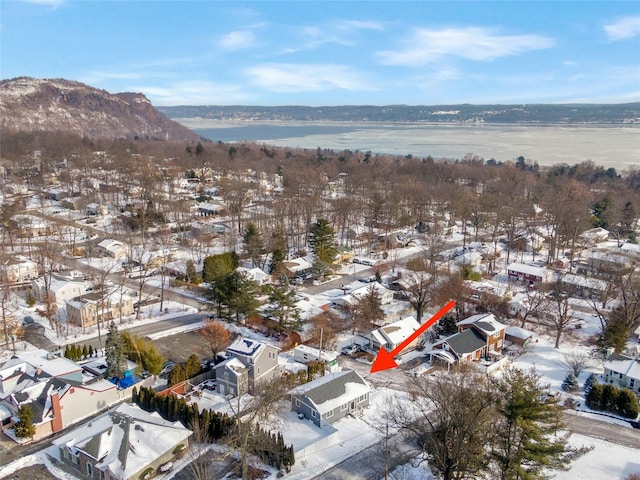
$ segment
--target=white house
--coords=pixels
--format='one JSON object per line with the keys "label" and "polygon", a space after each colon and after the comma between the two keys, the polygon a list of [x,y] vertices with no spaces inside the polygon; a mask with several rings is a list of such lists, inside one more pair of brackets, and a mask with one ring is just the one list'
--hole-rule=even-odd
{"label": "white house", "polygon": [[247,278],[255,283],[260,286],[264,285],[269,283],[270,279],[270,275],[266,273],[261,269],[256,267],[252,268],[238,267],[236,270]]}
{"label": "white house", "polygon": [[32,280],[38,277],[38,267],[36,263],[26,257],[19,255],[5,258],[0,265],[0,281],[8,283],[20,283]]}
{"label": "white house", "polygon": [[97,246],[98,251],[103,254],[110,257],[118,259],[120,258],[124,258],[127,256],[128,250],[125,245],[121,242],[117,240],[111,239],[103,239]]}
{"label": "white house", "polygon": [[78,297],[86,293],[86,287],[83,276],[65,276],[53,273],[49,285],[48,292],[43,277],[32,280],[31,288],[36,298],[41,302],[45,301],[47,295],[51,295],[53,300],[57,303],[63,303],[73,298]]}
{"label": "white house", "polygon": [[605,363],[604,368],[604,376],[606,382],[616,384],[617,386],[630,389],[638,395],[640,395],[640,358],[634,358],[619,354],[613,353]]}
{"label": "white house", "polygon": [[[367,350],[376,353],[384,346],[389,352],[393,350],[416,331],[420,328],[420,325],[414,317],[410,316],[403,319],[385,326],[378,328],[368,334],[358,335],[366,341],[362,346]],[[420,345],[423,339],[419,336],[409,344],[403,352],[408,351]],[[362,344],[362,342],[355,342]]]}

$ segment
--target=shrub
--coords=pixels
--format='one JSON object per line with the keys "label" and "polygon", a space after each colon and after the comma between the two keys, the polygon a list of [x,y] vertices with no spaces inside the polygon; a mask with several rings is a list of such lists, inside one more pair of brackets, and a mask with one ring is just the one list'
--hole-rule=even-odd
{"label": "shrub", "polygon": [[139,477],[139,480],[146,480],[152,477],[154,472],[154,469],[151,467],[149,467],[142,472]]}
{"label": "shrub", "polygon": [[571,393],[577,391],[579,387],[578,382],[574,374],[573,373],[569,373],[565,378],[561,387],[563,391]]}
{"label": "shrub", "polygon": [[635,396],[634,392],[626,388],[622,388],[624,389],[619,390],[616,401],[616,407],[617,413],[626,418],[635,419],[638,417],[639,409],[637,397]]}

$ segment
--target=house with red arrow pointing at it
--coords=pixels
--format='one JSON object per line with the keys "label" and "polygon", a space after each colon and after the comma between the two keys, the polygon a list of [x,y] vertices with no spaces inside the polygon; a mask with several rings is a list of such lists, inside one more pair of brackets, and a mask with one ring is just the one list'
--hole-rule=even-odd
{"label": "house with red arrow pointing at it", "polygon": [[428,352],[431,356],[432,363],[443,362],[448,364],[465,363],[491,357],[495,359],[500,358],[504,343],[506,325],[499,322],[493,314],[478,314],[470,317],[457,323],[459,332],[435,343],[432,350]]}

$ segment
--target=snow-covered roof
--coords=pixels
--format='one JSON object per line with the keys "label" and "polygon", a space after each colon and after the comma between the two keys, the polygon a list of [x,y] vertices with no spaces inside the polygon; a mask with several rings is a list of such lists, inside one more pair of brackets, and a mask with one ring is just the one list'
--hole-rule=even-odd
{"label": "snow-covered roof", "polygon": [[103,471],[109,471],[113,478],[128,478],[142,470],[161,456],[171,451],[179,444],[186,441],[192,433],[178,421],[172,422],[162,419],[158,413],[147,412],[134,405],[123,403],[117,407],[62,436],[51,442],[59,448],[65,448],[74,453],[80,451],[97,460],[95,467]]}
{"label": "snow-covered roof", "polygon": [[312,268],[311,264],[303,258],[297,258],[295,259],[288,260],[282,263],[286,268],[292,272],[304,271]]}
{"label": "snow-covered roof", "polygon": [[99,241],[98,247],[108,250],[114,250],[123,247],[124,245],[123,243],[117,240],[113,239],[105,239],[100,242]]}
{"label": "snow-covered roof", "polygon": [[506,328],[505,334],[512,337],[524,340],[532,337],[536,334],[529,330],[524,329],[520,327],[514,326],[510,326]]}
{"label": "snow-covered roof", "polygon": [[[246,357],[254,357],[262,350],[266,347],[266,344],[255,340],[244,337],[239,337],[226,349],[228,353],[238,355]],[[268,345],[274,348],[278,349],[279,348],[274,346]]]}
{"label": "snow-covered roof", "polygon": [[494,314],[490,313],[486,314],[478,314],[467,318],[455,324],[458,326],[474,325],[487,334],[492,335],[506,328],[507,326],[497,320]]}
{"label": "snow-covered roof", "polygon": [[572,285],[581,287],[585,287],[593,290],[606,291],[609,285],[606,281],[600,279],[573,274],[567,274],[562,278],[562,282]]}
{"label": "snow-covered roof", "polygon": [[306,355],[310,358],[316,358],[314,359],[322,358],[322,360],[326,362],[330,362],[336,359],[337,357],[334,353],[330,353],[325,350],[320,351],[319,349],[315,348],[305,345],[299,345],[294,348],[294,358],[298,352],[298,354]]}
{"label": "snow-covered roof", "polygon": [[82,371],[81,367],[74,362],[66,358],[54,355],[43,349],[38,349],[22,352],[18,352],[9,360],[3,365],[2,369],[4,370],[18,364],[27,363],[34,369],[39,369],[51,376],[56,377],[69,374],[69,373]]}
{"label": "snow-covered roof", "polygon": [[520,263],[511,263],[508,267],[508,272],[516,272],[543,278],[548,274],[548,270],[546,268],[537,266],[524,264]]}
{"label": "snow-covered roof", "polygon": [[243,267],[239,267],[235,270],[245,275],[249,279],[257,283],[263,282],[265,278],[270,275],[266,273],[261,269],[256,267],[251,269]]}
{"label": "snow-covered roof", "polygon": [[226,368],[237,376],[238,375],[248,370],[248,368],[239,358],[233,357],[228,359],[216,366],[216,370],[220,368]]}
{"label": "snow-covered roof", "polygon": [[619,254],[609,251],[594,251],[589,254],[589,260],[598,260],[607,262],[626,266],[631,263],[629,257],[623,254]]}
{"label": "snow-covered roof", "polygon": [[640,381],[640,359],[628,357],[614,353],[605,363],[604,368],[619,373],[621,373],[627,377]]}
{"label": "snow-covered roof", "polygon": [[640,256],[640,244],[625,243],[620,247],[620,251],[624,253],[629,254],[633,256]]}
{"label": "snow-covered roof", "polygon": [[403,319],[372,331],[372,335],[382,344],[389,343],[393,345],[397,345],[399,344],[420,328],[420,325],[414,317],[410,316]]}
{"label": "snow-covered roof", "polygon": [[328,412],[357,398],[370,392],[371,388],[358,372],[353,370],[348,370],[331,373],[296,388],[290,391],[290,395],[303,395],[309,399],[320,414]]}

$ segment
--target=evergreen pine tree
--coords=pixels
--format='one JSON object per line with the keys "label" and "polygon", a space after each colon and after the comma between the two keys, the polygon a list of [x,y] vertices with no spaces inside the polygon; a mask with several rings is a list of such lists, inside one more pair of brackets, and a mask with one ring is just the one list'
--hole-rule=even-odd
{"label": "evergreen pine tree", "polygon": [[616,410],[618,414],[626,418],[635,419],[638,417],[639,410],[638,401],[637,397],[632,390],[625,388],[619,390],[617,395]]}
{"label": "evergreen pine tree", "polygon": [[587,407],[594,410],[601,410],[602,399],[603,385],[596,383],[592,383],[587,394],[586,393],[585,402]]}
{"label": "evergreen pine tree", "polygon": [[587,395],[588,395],[592,385],[597,382],[597,379],[594,373],[591,373],[587,379],[585,380],[583,388],[586,396]]}
{"label": "evergreen pine tree", "polygon": [[574,374],[573,373],[569,373],[565,378],[561,386],[561,387],[563,391],[571,393],[577,391],[579,387],[578,382]]}
{"label": "evergreen pine tree", "polygon": [[88,347],[86,344],[84,344],[82,350],[82,358],[86,360],[88,357],[89,352]]}
{"label": "evergreen pine tree", "polygon": [[614,385],[610,384],[605,384],[602,389],[602,393],[600,401],[600,406],[599,410],[614,412],[616,411],[617,400],[618,390]]}
{"label": "evergreen pine tree", "polygon": [[498,408],[502,418],[499,429],[496,433],[497,440],[491,453],[499,469],[499,477],[505,479],[517,478],[524,479],[533,479],[542,478],[543,471],[549,469],[565,469],[570,461],[587,450],[575,449],[568,444],[568,434],[560,434],[564,429],[561,410],[555,401],[543,400],[546,387],[540,384],[540,376],[533,371],[525,371],[515,368],[507,368],[496,382],[498,397]]}
{"label": "evergreen pine tree", "polygon": [[114,322],[112,321],[109,325],[107,336],[105,343],[105,352],[107,367],[106,374],[107,378],[121,378],[124,374],[126,367],[125,349],[122,339]]}
{"label": "evergreen pine tree", "polygon": [[17,414],[19,419],[19,421],[15,424],[14,429],[15,435],[20,438],[34,437],[32,436],[35,435],[35,427],[33,423],[33,411],[30,405],[24,404],[19,407]]}

